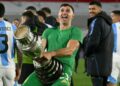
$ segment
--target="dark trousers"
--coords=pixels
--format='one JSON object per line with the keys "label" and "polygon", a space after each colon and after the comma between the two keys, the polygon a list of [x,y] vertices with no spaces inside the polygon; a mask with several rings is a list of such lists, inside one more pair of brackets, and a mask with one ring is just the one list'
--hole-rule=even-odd
{"label": "dark trousers", "polygon": [[29,75],[34,71],[34,67],[33,64],[24,64],[23,62],[22,69],[20,79],[18,81],[19,84],[22,84]]}
{"label": "dark trousers", "polygon": [[91,77],[93,86],[107,86],[107,77],[92,77],[94,76]]}

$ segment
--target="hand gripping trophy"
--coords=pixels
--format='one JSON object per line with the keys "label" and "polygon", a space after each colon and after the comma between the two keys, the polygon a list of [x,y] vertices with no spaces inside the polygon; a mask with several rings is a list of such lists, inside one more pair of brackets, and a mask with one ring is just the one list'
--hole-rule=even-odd
{"label": "hand gripping trophy", "polygon": [[41,45],[40,47],[41,42],[41,38],[38,36],[33,34],[30,30],[29,26],[23,25],[21,25],[15,32],[15,39],[17,40],[17,44],[23,52],[23,54],[33,57],[33,63],[35,68],[35,72],[36,72],[39,78],[45,86],[49,86],[56,80],[60,77],[63,71],[63,69],[62,65],[58,60],[54,59],[48,60],[43,57],[40,57],[41,51]]}

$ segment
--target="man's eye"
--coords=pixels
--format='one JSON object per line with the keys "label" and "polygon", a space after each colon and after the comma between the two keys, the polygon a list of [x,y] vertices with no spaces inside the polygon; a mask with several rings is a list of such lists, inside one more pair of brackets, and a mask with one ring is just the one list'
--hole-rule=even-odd
{"label": "man's eye", "polygon": [[63,8],[62,10],[61,8],[61,12],[64,12]]}
{"label": "man's eye", "polygon": [[66,12],[70,12],[69,8],[67,11],[66,9]]}

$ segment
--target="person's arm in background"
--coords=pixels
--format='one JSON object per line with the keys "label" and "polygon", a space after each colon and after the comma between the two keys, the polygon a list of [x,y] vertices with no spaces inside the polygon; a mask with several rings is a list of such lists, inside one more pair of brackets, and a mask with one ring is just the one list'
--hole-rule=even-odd
{"label": "person's arm in background", "polygon": [[[17,54],[17,58],[16,71],[15,69],[16,72],[15,81],[18,81],[20,77],[21,73],[22,65],[22,51],[17,45],[17,43],[15,39],[12,39],[16,42],[14,43],[15,45],[15,51]],[[13,31],[15,32],[18,28],[16,26],[12,25]]]}
{"label": "person's arm in background", "polygon": [[16,46],[17,58],[16,73],[16,75],[15,80],[19,80],[21,74],[22,64],[22,52],[17,46],[16,44]]}

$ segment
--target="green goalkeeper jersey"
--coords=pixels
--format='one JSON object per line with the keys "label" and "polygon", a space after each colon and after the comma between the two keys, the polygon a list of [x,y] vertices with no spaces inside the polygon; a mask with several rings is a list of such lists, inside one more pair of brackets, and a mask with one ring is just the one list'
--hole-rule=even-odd
{"label": "green goalkeeper jersey", "polygon": [[[55,30],[55,28],[50,28],[45,30],[42,36],[42,38],[47,40],[47,51],[53,51],[58,50],[62,48],[65,48],[66,47],[69,40],[79,40],[77,41],[82,42],[83,36],[81,29],[77,27],[73,27],[73,26],[69,28],[64,30],[60,30],[58,26]],[[56,59],[57,59],[63,64],[64,72],[65,73],[66,73],[71,76],[72,74],[73,68],[74,70],[75,61],[75,57],[78,49],[77,48],[71,56],[63,56],[59,58],[60,57],[56,57]]]}

